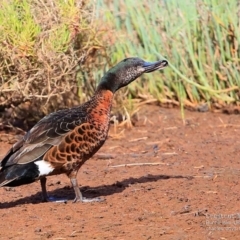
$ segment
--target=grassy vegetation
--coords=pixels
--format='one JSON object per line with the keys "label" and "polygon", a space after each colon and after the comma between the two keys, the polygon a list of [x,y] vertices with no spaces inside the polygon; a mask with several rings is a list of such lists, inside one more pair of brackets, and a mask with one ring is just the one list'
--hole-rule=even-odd
{"label": "grassy vegetation", "polygon": [[202,103],[208,103],[209,106],[223,107],[227,104],[235,104],[239,105],[240,95],[240,51],[239,47],[240,43],[240,5],[237,0],[230,1],[216,0],[196,0],[183,1],[171,0],[154,1],[148,0],[144,1],[126,0],[115,1],[103,0],[98,0],[98,10],[102,11],[101,16],[105,16],[104,20],[108,23],[112,23],[112,26],[115,31],[116,42],[111,49],[111,59],[114,64],[126,56],[139,56],[146,59],[152,60],[166,56],[170,64],[170,68],[168,68],[162,73],[156,73],[146,76],[149,80],[145,82],[136,82],[128,87],[128,95],[132,98],[138,97],[145,98],[154,98],[158,100],[162,103],[182,104],[193,107],[197,106]]}
{"label": "grassy vegetation", "polygon": [[[94,62],[97,50],[106,48],[102,42],[104,30],[99,30],[98,23],[94,18],[94,5],[92,1],[72,0],[47,1],[45,0],[38,1],[26,0],[3,0],[0,4],[0,87],[0,117],[8,119],[20,118],[20,126],[24,120],[35,123],[39,118],[48,113],[57,109],[74,105],[79,104],[79,100],[78,93],[82,100],[85,99],[92,93],[89,85],[85,84],[85,74],[87,74],[97,67],[97,62]],[[91,82],[91,76],[89,76],[88,83]],[[101,55],[101,51],[98,51],[98,55]]]}

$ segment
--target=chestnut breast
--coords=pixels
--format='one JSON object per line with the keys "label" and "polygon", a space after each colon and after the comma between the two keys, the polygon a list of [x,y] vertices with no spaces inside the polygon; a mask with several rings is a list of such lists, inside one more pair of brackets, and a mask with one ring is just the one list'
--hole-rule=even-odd
{"label": "chestnut breast", "polygon": [[91,101],[87,110],[87,122],[83,123],[76,127],[70,132],[66,135],[58,146],[53,147],[45,154],[44,159],[50,162],[56,167],[60,167],[67,162],[76,161],[83,164],[86,160],[93,156],[100,148],[104,143],[107,137],[108,132],[109,128],[111,105],[112,101],[113,93],[109,91],[105,91],[105,93],[97,97]]}

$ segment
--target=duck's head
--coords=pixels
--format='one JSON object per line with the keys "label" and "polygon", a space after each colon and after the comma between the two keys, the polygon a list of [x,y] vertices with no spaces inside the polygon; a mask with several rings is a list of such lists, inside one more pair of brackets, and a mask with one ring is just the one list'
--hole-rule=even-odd
{"label": "duck's head", "polygon": [[98,89],[104,89],[112,91],[113,93],[119,89],[127,85],[136,79],[144,73],[147,73],[155,71],[161,69],[165,68],[168,64],[167,60],[162,60],[154,62],[147,62],[139,58],[126,58],[120,62],[115,66],[112,68],[104,75],[99,84]]}

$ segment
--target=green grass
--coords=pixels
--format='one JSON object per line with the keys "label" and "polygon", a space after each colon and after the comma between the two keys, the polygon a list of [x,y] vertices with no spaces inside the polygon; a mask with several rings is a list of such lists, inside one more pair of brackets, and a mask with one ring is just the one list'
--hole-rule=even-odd
{"label": "green grass", "polygon": [[1,26],[0,27],[1,32],[0,37],[0,42],[5,44],[6,48],[6,45],[11,46],[15,50],[17,54],[22,54],[30,56],[33,54],[35,41],[36,38],[40,32],[40,25],[36,24],[33,17],[31,13],[30,5],[28,0],[24,0],[20,2],[15,0],[10,5],[8,1],[3,0],[1,4],[0,17]]}
{"label": "green grass", "polygon": [[240,26],[239,16],[240,8],[237,0],[230,1],[216,0],[182,1],[173,0],[161,1],[153,1],[147,0],[143,1],[127,0],[114,1],[102,0],[98,0],[97,10],[101,12],[101,16],[105,16],[104,21],[109,24],[111,23],[117,37],[117,40],[111,48],[111,59],[113,64],[128,56],[138,56],[148,60],[153,60],[165,57],[170,63],[168,68],[162,72],[144,76],[148,81],[137,81],[129,86],[129,93],[134,98],[149,91],[153,98],[157,99],[161,102],[177,101],[186,105],[194,106],[203,103],[223,105],[230,104],[239,104],[240,72],[239,62],[240,58],[240,51],[239,47],[240,39],[240,33],[238,30]]}

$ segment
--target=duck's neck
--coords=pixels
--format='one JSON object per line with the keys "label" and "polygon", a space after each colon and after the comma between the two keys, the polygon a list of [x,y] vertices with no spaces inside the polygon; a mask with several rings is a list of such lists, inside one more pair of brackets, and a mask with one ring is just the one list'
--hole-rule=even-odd
{"label": "duck's neck", "polygon": [[97,88],[97,91],[106,90],[108,90],[112,92],[113,93],[115,93],[119,88],[120,87],[118,83],[117,78],[115,74],[116,73],[110,72],[109,72],[105,74],[102,78]]}

